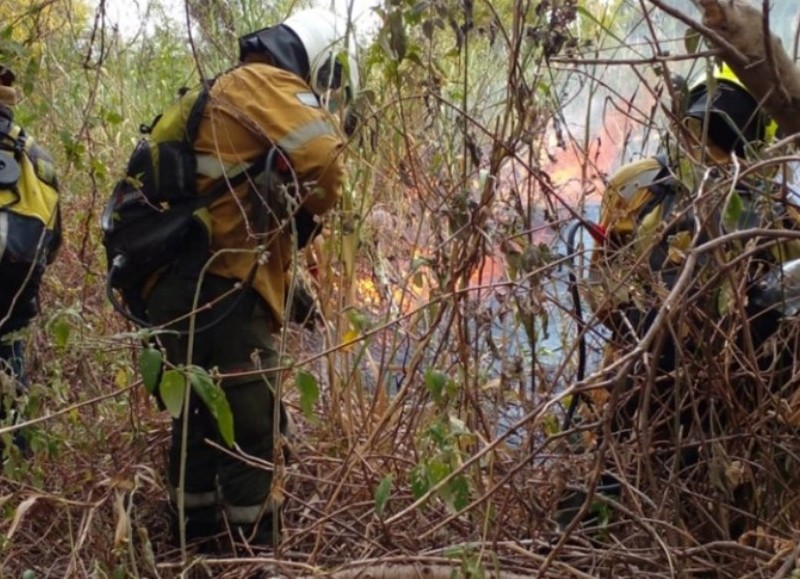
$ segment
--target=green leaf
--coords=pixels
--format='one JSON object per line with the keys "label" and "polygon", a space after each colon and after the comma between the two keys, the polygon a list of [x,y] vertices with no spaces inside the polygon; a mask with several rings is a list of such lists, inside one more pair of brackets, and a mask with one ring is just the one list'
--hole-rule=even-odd
{"label": "green leaf", "polygon": [[108,168],[106,164],[99,159],[93,157],[90,161],[89,165],[91,169],[96,175],[97,177],[104,178],[107,174]]}
{"label": "green leaf", "polygon": [[217,423],[220,434],[228,446],[232,446],[235,440],[234,431],[233,415],[229,403],[221,386],[212,379],[205,369],[193,365],[188,370],[188,376],[194,392],[200,397]]}
{"label": "green leaf", "polygon": [[729,279],[725,279],[722,284],[717,294],[717,309],[720,316],[725,316],[735,310],[737,302],[733,287]]}
{"label": "green leaf", "polygon": [[441,404],[444,390],[447,380],[447,376],[443,373],[432,369],[428,369],[425,374],[424,378],[425,384],[432,397],[437,404]]}
{"label": "green leaf", "polygon": [[389,474],[380,482],[376,490],[375,497],[375,510],[378,517],[382,518],[386,504],[390,498],[393,479],[393,475]]}
{"label": "green leaf", "polygon": [[184,401],[185,389],[186,385],[184,375],[180,372],[176,370],[168,370],[163,375],[159,389],[160,396],[168,412],[176,419],[180,416]]}
{"label": "green leaf", "polygon": [[388,21],[390,36],[390,45],[393,55],[399,63],[405,58],[407,46],[407,39],[404,25],[402,12],[398,11],[393,11],[389,16]]}
{"label": "green leaf", "polygon": [[426,493],[430,487],[427,475],[427,468],[424,463],[420,463],[410,472],[411,480],[411,488],[412,494],[415,499],[418,499]]}
{"label": "green leaf", "polygon": [[456,511],[460,511],[468,506],[470,493],[469,492],[469,485],[466,477],[460,475],[457,476],[447,483],[447,488],[450,501],[453,507]]}
{"label": "green leaf", "polygon": [[443,449],[448,446],[449,430],[444,418],[440,417],[432,423],[429,426],[426,432],[427,435],[437,448]]}
{"label": "green leaf", "polygon": [[124,121],[124,117],[118,112],[114,111],[105,111],[104,118],[106,122],[112,125],[118,125]]}
{"label": "green leaf", "polygon": [[698,51],[700,45],[701,37],[700,33],[690,27],[686,32],[684,39],[684,43],[686,50],[688,54],[696,54]]}
{"label": "green leaf", "polygon": [[451,474],[452,470],[450,465],[438,459],[433,459],[428,465],[427,473],[429,481],[432,485],[436,485],[446,477]]}
{"label": "green leaf", "polygon": [[598,519],[599,526],[604,529],[609,525],[613,514],[610,506],[606,503],[599,500],[594,500],[591,505],[589,512],[596,516]]}
{"label": "green leaf", "polygon": [[50,330],[55,342],[56,346],[61,349],[65,349],[69,341],[70,331],[70,327],[67,321],[63,318],[59,318],[54,320],[50,327]]}
{"label": "green leaf", "polygon": [[422,23],[422,32],[426,39],[431,40],[433,36],[434,32],[434,24],[432,20],[428,19]]}
{"label": "green leaf", "polygon": [[315,376],[303,370],[297,372],[295,379],[300,396],[300,403],[302,411],[305,417],[309,419],[314,419],[314,405],[317,401],[319,397],[319,390]]}
{"label": "green leaf", "polygon": [[737,191],[732,190],[727,200],[723,216],[723,226],[726,232],[732,232],[737,230],[739,225],[739,221],[744,211],[744,205],[741,197]]}
{"label": "green leaf", "polygon": [[139,367],[145,387],[150,394],[154,394],[158,385],[158,381],[161,374],[163,360],[162,353],[158,349],[151,347],[147,347],[141,354],[139,361]]}
{"label": "green leaf", "polygon": [[364,331],[369,330],[371,326],[371,322],[368,316],[363,313],[358,311],[354,309],[352,309],[347,312],[348,319],[350,323],[353,328],[359,331]]}

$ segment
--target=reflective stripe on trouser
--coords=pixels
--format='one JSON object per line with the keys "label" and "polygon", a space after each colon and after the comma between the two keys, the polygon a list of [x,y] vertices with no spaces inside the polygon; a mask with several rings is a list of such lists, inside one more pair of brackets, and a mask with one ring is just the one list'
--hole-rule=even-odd
{"label": "reflective stripe on trouser", "polygon": [[272,500],[268,500],[261,504],[249,505],[232,505],[224,502],[224,511],[229,523],[237,525],[247,525],[259,522],[263,516],[273,512]]}
{"label": "reflective stripe on trouser", "polygon": [[[243,372],[277,366],[277,355],[272,348],[270,332],[273,322],[266,305],[255,291],[247,287],[233,293],[212,308],[198,313],[196,323],[199,328],[212,324],[210,328],[195,335],[193,361],[186,360],[188,337],[167,332],[159,336],[169,361],[175,365],[190,363],[206,368],[218,367],[221,373]],[[248,465],[238,457],[218,451],[207,443],[206,439],[224,447],[215,419],[197,396],[191,395],[190,400],[186,463],[185,490],[188,494],[204,495],[215,491],[218,484],[226,505],[251,507],[264,504],[268,498],[273,472]],[[273,459],[273,396],[268,380],[261,376],[228,377],[222,383],[233,417],[235,443],[246,454],[271,463]],[[173,270],[157,283],[147,301],[149,318],[155,324],[163,324],[186,313],[187,305],[192,303],[195,285],[193,276]],[[180,474],[182,417],[173,421],[169,471],[169,483],[177,488]],[[203,283],[200,305],[230,290],[236,281],[208,275]],[[168,327],[168,329],[186,329],[185,321]]]}

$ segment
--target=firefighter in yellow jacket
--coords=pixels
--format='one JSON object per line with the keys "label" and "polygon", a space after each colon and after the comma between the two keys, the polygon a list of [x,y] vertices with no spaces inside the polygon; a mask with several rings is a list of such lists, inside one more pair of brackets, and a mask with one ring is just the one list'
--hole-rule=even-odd
{"label": "firefighter in yellow jacket", "polygon": [[[188,314],[199,282],[202,303],[214,302],[214,307],[197,315],[190,363],[225,374],[222,384],[233,414],[236,446],[251,460],[218,451],[206,443],[204,439],[221,440],[214,419],[200,400],[192,400],[189,415],[185,494],[186,538],[209,537],[231,527],[236,539],[259,545],[272,544],[279,520],[279,509],[270,498],[271,472],[267,466],[254,466],[252,459],[273,463],[274,432],[285,429],[285,424],[274,425],[273,381],[253,371],[278,367],[278,356],[270,335],[283,324],[287,309],[287,279],[293,253],[313,236],[317,217],[331,209],[339,200],[344,179],[344,139],[336,121],[358,90],[358,72],[346,23],[328,11],[316,9],[298,12],[281,23],[240,38],[240,65],[218,77],[212,87],[198,127],[194,148],[197,158],[198,190],[200,194],[223,176],[235,173],[237,166],[274,148],[277,157],[270,160],[286,173],[289,187],[273,187],[257,182],[269,173],[236,187],[234,194],[225,194],[210,205],[212,232],[210,252],[187,249],[184,255],[160,277],[146,298],[147,316],[154,325],[168,324],[169,330],[185,330],[179,334],[167,332],[160,337],[170,363],[186,363],[189,347],[188,322],[170,323]],[[168,474],[173,493],[177,490],[180,469],[182,419],[174,420]],[[207,264],[205,276],[200,271]]]}
{"label": "firefighter in yellow jacket", "polygon": [[[39,291],[45,268],[52,263],[61,244],[61,226],[58,199],[58,183],[52,158],[25,130],[14,122],[14,110],[17,103],[14,72],[0,59],[0,419],[17,418],[18,410],[14,395],[23,393],[28,385],[24,370],[24,340],[22,332],[39,312]],[[25,452],[28,444],[18,431],[14,436],[14,444]]]}
{"label": "firefighter in yellow jacket", "polygon": [[[590,292],[593,310],[598,319],[612,331],[611,345],[606,352],[606,366],[634,347],[648,332],[683,270],[687,257],[698,245],[725,234],[748,229],[797,229],[797,212],[772,176],[752,172],[739,177],[756,151],[775,136],[776,126],[725,64],[689,91],[675,146],[665,147],[663,155],[624,165],[611,179],[602,201],[598,237],[604,237],[593,254]],[[642,394],[648,386],[629,375],[614,409],[613,432],[627,436],[638,436],[638,425],[666,425],[664,430],[686,442],[692,435],[689,424],[710,424],[709,393],[715,375],[725,374],[717,368],[695,364],[699,357],[724,348],[731,335],[759,346],[778,329],[781,312],[776,299],[765,300],[764,281],[771,270],[800,256],[798,241],[771,242],[739,239],[698,255],[686,288],[670,311],[662,337],[656,340],[633,374],[652,376],[655,381],[647,405],[648,418],[641,422]],[[742,337],[741,326],[732,321],[734,310],[747,314],[750,337]],[[672,431],[676,409],[683,432]],[[725,334],[725,321],[730,319],[734,334]],[[736,261],[749,250],[750,258]],[[692,387],[700,381],[701,391]]]}

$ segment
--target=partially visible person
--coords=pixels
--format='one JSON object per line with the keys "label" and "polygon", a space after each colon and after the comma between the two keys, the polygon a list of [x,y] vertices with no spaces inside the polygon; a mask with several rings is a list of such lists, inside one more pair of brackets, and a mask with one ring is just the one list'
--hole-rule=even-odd
{"label": "partially visible person", "polygon": [[[789,375],[795,350],[779,340],[794,327],[786,313],[783,294],[770,285],[800,254],[800,241],[787,237],[746,234],[699,253],[697,247],[729,234],[757,230],[799,230],[800,217],[767,164],[756,165],[761,149],[774,138],[777,128],[727,66],[721,65],[691,89],[674,133],[678,135],[659,155],[623,166],[611,179],[602,200],[598,237],[604,237],[593,252],[590,280],[591,306],[598,320],[610,330],[611,337],[605,353],[605,368],[631,352],[640,352],[627,373],[598,398],[601,405],[610,405],[611,434],[616,442],[635,443],[627,447],[653,471],[683,479],[705,481],[711,472],[703,466],[722,460],[744,464],[756,457],[752,439],[739,436],[768,401],[791,398]],[[744,530],[754,486],[738,481],[728,483],[735,507],[727,531],[736,536]],[[653,340],[641,347],[646,335]]]}
{"label": "partially visible person", "polygon": [[[39,290],[45,267],[53,261],[61,242],[61,230],[58,200],[58,185],[52,158],[42,147],[35,143],[28,132],[14,122],[14,112],[18,96],[14,86],[15,76],[12,70],[0,60],[0,378],[2,382],[0,417],[6,426],[21,419],[17,400],[26,390],[24,330],[38,311]],[[23,450],[27,451],[27,443],[22,433],[16,430],[12,441]]]}

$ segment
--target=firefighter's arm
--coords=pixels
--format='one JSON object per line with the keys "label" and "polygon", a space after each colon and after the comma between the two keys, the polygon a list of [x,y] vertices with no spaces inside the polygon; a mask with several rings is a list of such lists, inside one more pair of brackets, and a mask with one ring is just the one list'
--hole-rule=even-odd
{"label": "firefighter's arm", "polygon": [[616,325],[615,318],[619,308],[628,303],[625,279],[627,272],[622,263],[630,247],[636,225],[636,214],[652,196],[648,186],[661,167],[657,161],[648,159],[622,167],[610,180],[601,203],[599,226],[605,234],[605,241],[595,247],[592,255],[590,276],[592,283],[590,305],[597,319],[609,328]]}
{"label": "firefighter's arm", "polygon": [[316,127],[311,138],[306,140],[289,154],[292,166],[300,185],[301,207],[313,214],[323,214],[333,207],[340,198],[345,178],[343,154],[345,145],[339,135],[333,119],[326,110],[319,109],[315,119],[310,122]]}

